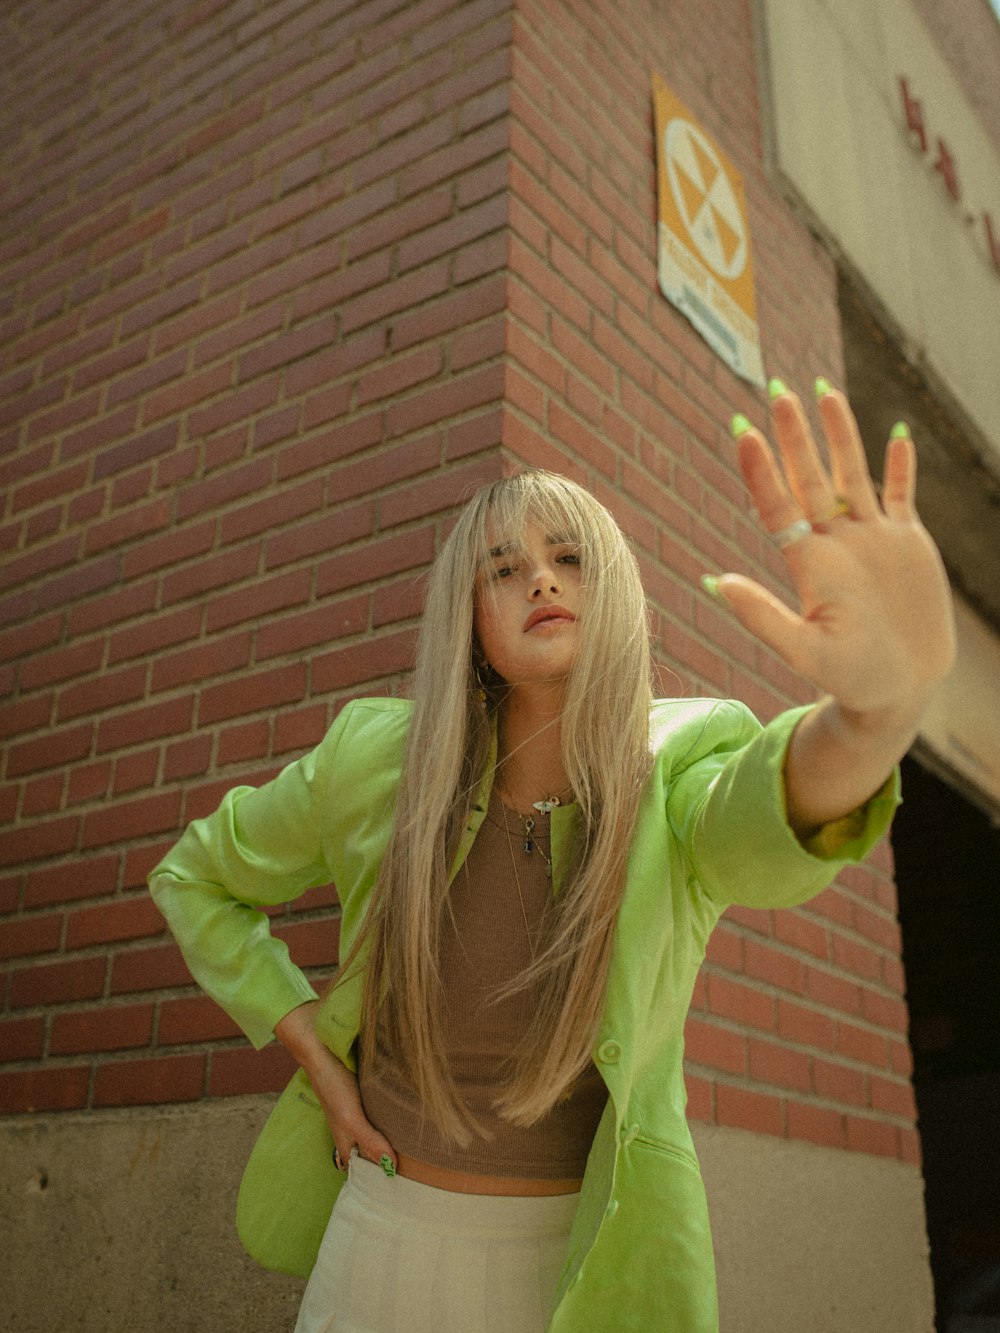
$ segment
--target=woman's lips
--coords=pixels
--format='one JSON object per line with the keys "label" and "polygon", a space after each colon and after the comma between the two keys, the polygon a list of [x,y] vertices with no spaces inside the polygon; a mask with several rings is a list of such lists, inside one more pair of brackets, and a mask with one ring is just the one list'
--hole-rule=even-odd
{"label": "woman's lips", "polygon": [[556,620],[574,621],[576,617],[566,609],[558,606],[545,606],[536,608],[527,619],[524,625],[524,633],[529,631],[539,624]]}

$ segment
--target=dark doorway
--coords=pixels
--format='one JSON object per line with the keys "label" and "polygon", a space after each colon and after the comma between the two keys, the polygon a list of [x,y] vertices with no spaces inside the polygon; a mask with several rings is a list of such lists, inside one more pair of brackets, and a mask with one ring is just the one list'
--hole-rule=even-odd
{"label": "dark doorway", "polygon": [[985,1333],[1000,1329],[1000,832],[988,816],[912,758],[903,763],[903,803],[897,815],[893,835],[914,1062],[914,1078],[922,1148],[938,1333]]}

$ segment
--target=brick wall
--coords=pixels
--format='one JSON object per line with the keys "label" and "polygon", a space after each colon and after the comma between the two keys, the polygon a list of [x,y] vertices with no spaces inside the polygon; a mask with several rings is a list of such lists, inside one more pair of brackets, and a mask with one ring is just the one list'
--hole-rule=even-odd
{"label": "brick wall", "polygon": [[[0,535],[0,686],[2,693],[0,1108],[14,1113],[195,1100],[281,1086],[289,1066],[276,1047],[254,1056],[226,1018],[196,992],[144,891],[144,876],[181,827],[237,782],[257,782],[317,740],[347,697],[404,688],[424,570],[461,496],[517,459],[553,467],[588,483],[632,535],[650,596],[663,691],[739,695],[765,717],[808,691],[697,589],[703,571],[747,569],[780,585],[782,568],[748,516],[725,423],[736,409],[764,420],[763,399],[728,372],[656,292],[650,68],[671,82],[744,173],[756,245],[759,309],[768,367],[799,386],[841,370],[834,266],[766,177],[749,4],[490,2],[175,0],[168,3],[16,5],[6,11],[0,312],[0,471],[5,489]],[[886,848],[804,909],[778,914],[730,911],[713,939],[689,1025],[690,1111],[703,1120],[913,1160],[917,1154],[892,870]],[[326,888],[275,914],[275,928],[317,980],[336,962],[336,896]]]}
{"label": "brick wall", "polygon": [[[807,392],[815,375],[841,376],[834,264],[790,211],[765,174],[750,5],[525,3],[516,5],[511,113],[511,226],[506,443],[513,452],[583,479],[615,512],[635,543],[652,606],[663,690],[739,696],[765,717],[810,694],[779,661],[700,593],[701,573],[737,569],[781,586],[782,565],[753,524],[737,474],[727,423],[737,409],[765,421],[765,401],[728,371],[656,292],[654,156],[649,71],[655,67],[722,144],[744,176],[756,255],[758,305],[767,365]],[[689,1110],[698,1119],[915,1161],[917,1154],[903,978],[890,856],[886,847],[803,910],[775,913],[730,909],[712,940],[687,1029]]]}

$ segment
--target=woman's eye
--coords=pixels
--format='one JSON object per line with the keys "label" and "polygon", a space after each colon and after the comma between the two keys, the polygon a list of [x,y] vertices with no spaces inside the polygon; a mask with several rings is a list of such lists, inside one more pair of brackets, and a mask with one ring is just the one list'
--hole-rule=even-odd
{"label": "woman's eye", "polygon": [[515,568],[508,565],[495,567],[493,576],[497,579],[502,579],[510,577],[515,572]]}
{"label": "woman's eye", "polygon": [[580,558],[579,553],[571,552],[559,556],[557,560],[558,563],[565,563],[575,565],[580,565]]}

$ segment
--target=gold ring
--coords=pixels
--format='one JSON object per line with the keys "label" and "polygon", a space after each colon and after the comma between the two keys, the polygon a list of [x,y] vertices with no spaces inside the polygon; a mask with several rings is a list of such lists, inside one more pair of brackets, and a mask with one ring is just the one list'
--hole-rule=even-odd
{"label": "gold ring", "polygon": [[827,524],[839,516],[850,515],[851,509],[849,502],[843,495],[836,495],[834,498],[835,502],[833,508],[826,514],[811,521],[814,527]]}
{"label": "gold ring", "polygon": [[813,533],[813,524],[805,518],[800,518],[791,524],[771,534],[772,539],[778,547],[784,549],[802,540]]}

